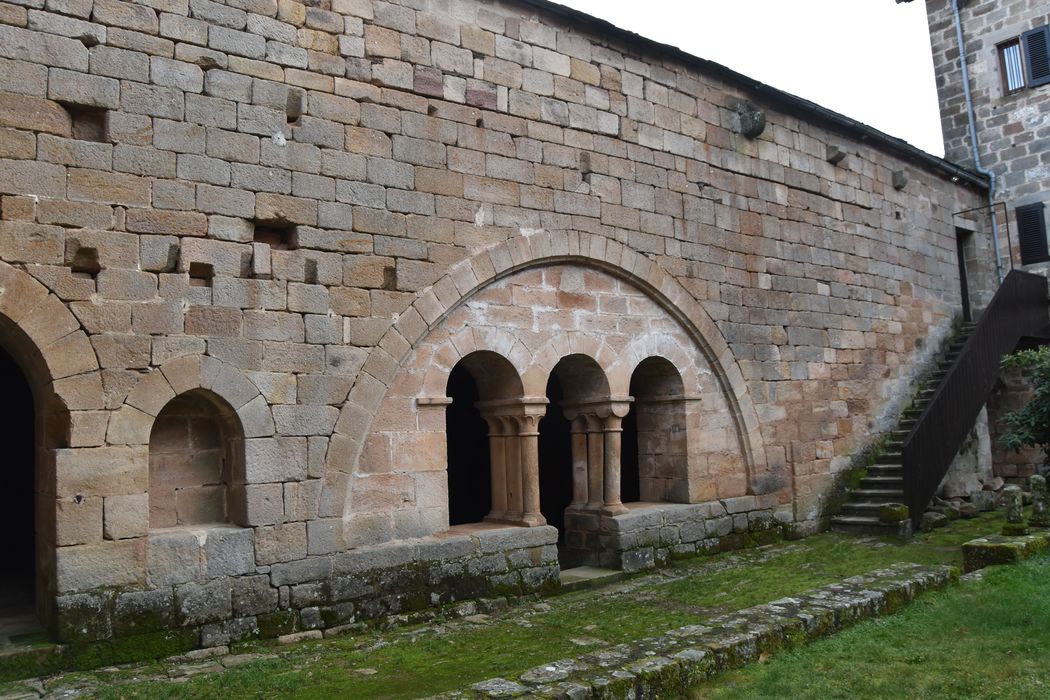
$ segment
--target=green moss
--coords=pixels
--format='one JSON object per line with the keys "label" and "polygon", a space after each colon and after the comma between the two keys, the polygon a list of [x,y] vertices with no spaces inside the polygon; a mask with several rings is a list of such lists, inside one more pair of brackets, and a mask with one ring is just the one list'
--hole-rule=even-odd
{"label": "green moss", "polygon": [[880,507],[879,512],[879,518],[881,522],[890,523],[894,523],[903,521],[909,519],[909,509],[906,505],[893,503],[895,504],[885,504]]}
{"label": "green moss", "polygon": [[273,638],[294,632],[296,624],[296,612],[288,610],[282,610],[271,613],[264,614],[257,617],[259,632],[260,636],[264,638]]}
{"label": "green moss", "polygon": [[95,642],[70,645],[65,654],[71,667],[83,670],[143,660],[163,658],[188,651],[199,645],[199,634],[193,629],[178,630],[148,633],[105,642]]}

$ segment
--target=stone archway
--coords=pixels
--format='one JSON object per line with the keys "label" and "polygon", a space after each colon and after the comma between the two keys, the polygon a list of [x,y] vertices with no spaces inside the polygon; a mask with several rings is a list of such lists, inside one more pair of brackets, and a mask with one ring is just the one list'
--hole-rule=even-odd
{"label": "stone archway", "polygon": [[31,455],[15,468],[30,470],[32,514],[23,510],[22,521],[14,531],[33,540],[33,583],[36,613],[47,626],[52,626],[55,614],[55,597],[57,589],[57,560],[62,546],[78,544],[59,527],[59,519],[76,509],[97,507],[97,503],[59,498],[57,463],[63,453],[97,444],[97,431],[90,430],[92,412],[104,409],[103,391],[96,354],[78,321],[62,302],[42,284],[19,268],[0,262],[0,347],[10,361],[6,370],[22,378],[30,393],[28,410],[33,417]]}
{"label": "stone archway", "polygon": [[[458,264],[434,286],[419,293],[414,303],[400,314],[377,347],[372,350],[338,419],[327,455],[322,517],[341,517],[349,524],[355,513],[352,483],[358,482],[359,467],[372,477],[375,443],[369,443],[373,423],[387,397],[387,388],[396,383],[399,388],[413,382],[421,399],[414,401],[409,393],[403,393],[406,405],[425,406],[439,393],[423,391],[422,369],[417,380],[398,376],[404,367],[422,362],[417,351],[422,342],[441,330],[442,323],[480,292],[515,274],[565,264],[595,270],[630,284],[678,324],[703,357],[727,404],[749,483],[767,468],[758,421],[741,373],[720,331],[702,308],[677,281],[651,260],[619,243],[589,233],[540,233],[507,241]],[[534,349],[512,334],[502,340],[501,353],[523,372],[527,399],[546,402],[533,388],[541,379],[526,376]],[[411,528],[396,536],[389,521],[358,521],[366,537],[354,538],[354,526],[348,526],[347,539],[352,544],[364,544],[406,535]],[[457,341],[488,349],[498,332],[470,333],[457,330]],[[396,468],[382,467],[388,488],[410,488]],[[413,537],[428,533],[439,518],[437,511],[432,517],[421,512]],[[630,370],[609,379],[627,390]],[[380,454],[405,456],[387,444]],[[451,370],[446,358],[435,358]],[[437,453],[437,444],[428,446],[430,452]],[[359,466],[359,458],[369,462],[368,466]],[[426,449],[421,442],[412,449]]]}

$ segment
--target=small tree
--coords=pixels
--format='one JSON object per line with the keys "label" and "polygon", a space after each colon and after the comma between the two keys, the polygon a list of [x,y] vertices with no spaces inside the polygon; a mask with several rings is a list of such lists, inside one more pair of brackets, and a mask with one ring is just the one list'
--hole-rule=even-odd
{"label": "small tree", "polygon": [[1009,428],[1008,432],[1001,436],[1000,441],[1004,447],[1018,451],[1023,447],[1036,446],[1043,450],[1044,466],[1050,466],[1050,346],[1042,346],[1036,349],[1021,350],[1004,358],[1001,365],[1005,368],[1026,370],[1035,392],[1031,400],[1023,407],[1004,416],[1005,421]]}

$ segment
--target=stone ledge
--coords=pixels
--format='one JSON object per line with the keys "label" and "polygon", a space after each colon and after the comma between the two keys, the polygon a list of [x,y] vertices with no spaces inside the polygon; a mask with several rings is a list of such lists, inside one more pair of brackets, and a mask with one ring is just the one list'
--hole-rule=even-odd
{"label": "stone ledge", "polygon": [[788,648],[835,632],[858,621],[897,610],[926,590],[945,587],[958,576],[953,567],[900,564],[803,593],[670,631],[666,635],[618,645],[570,659],[563,659],[528,670],[515,680],[495,678],[474,685],[467,689],[434,696],[443,700],[522,697],[543,698],[679,697],[687,695],[688,687],[715,674],[755,660],[760,654]]}
{"label": "stone ledge", "polygon": [[991,565],[1015,563],[1028,558],[1050,546],[1050,537],[1045,531],[1037,534],[1014,536],[993,535],[975,539],[963,544],[962,548],[964,565],[964,572],[968,573]]}

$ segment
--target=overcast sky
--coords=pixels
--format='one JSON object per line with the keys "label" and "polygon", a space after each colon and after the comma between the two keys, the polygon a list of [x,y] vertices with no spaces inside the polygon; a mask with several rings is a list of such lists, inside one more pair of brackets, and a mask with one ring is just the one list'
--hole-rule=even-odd
{"label": "overcast sky", "polygon": [[636,33],[724,65],[767,84],[805,98],[909,142],[937,156],[944,155],[924,1],[901,4],[887,0],[555,0]]}

